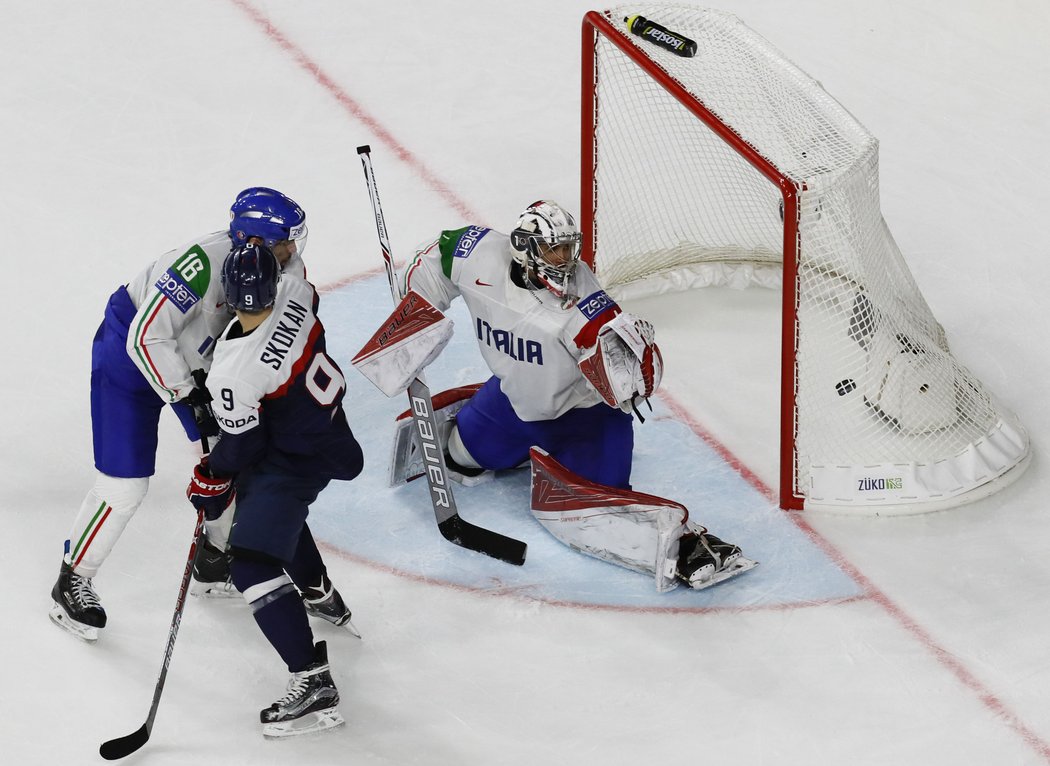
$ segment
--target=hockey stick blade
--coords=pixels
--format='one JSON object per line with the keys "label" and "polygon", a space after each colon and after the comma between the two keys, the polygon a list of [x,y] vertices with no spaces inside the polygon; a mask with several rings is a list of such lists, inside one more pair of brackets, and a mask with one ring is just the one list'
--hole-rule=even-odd
{"label": "hockey stick blade", "polygon": [[104,742],[99,749],[99,753],[104,759],[112,761],[121,759],[140,749],[149,740],[150,732],[146,724],[143,724],[138,730],[128,735]]}
{"label": "hockey stick blade", "polygon": [[455,515],[438,524],[439,530],[445,539],[455,544],[516,566],[522,566],[526,560],[527,544],[518,540],[472,524]]}

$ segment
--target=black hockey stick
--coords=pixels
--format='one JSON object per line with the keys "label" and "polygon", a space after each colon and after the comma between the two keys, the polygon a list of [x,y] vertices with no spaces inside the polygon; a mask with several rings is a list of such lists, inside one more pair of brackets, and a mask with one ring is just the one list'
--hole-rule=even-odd
{"label": "black hockey stick", "polygon": [[[146,721],[139,729],[128,735],[107,741],[100,746],[99,753],[105,760],[117,760],[125,757],[141,748],[149,740],[165,681],[176,637],[181,621],[194,563],[204,526],[204,513],[202,509],[198,515],[170,629],[162,666],[155,688],[153,699]],[[196,370],[193,374],[198,387],[203,387],[203,370]],[[207,437],[201,435],[202,452],[208,455],[209,447]]]}
{"label": "black hockey stick", "polygon": [[[443,537],[453,543],[514,565],[522,565],[526,559],[527,543],[472,524],[462,519],[459,515],[448,477],[448,473],[434,415],[430,389],[421,377],[416,377],[408,387],[410,407],[426,468],[425,472],[438,528]],[[370,147],[366,145],[357,148],[362,162],[376,223],[387,276],[395,306],[403,297],[397,283],[390,246],[370,157]]]}

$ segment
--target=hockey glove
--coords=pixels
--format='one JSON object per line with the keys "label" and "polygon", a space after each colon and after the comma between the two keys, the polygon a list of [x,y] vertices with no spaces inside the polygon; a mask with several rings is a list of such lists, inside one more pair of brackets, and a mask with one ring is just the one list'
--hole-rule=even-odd
{"label": "hockey glove", "polygon": [[202,437],[217,437],[220,433],[220,428],[214,415],[211,405],[212,398],[206,387],[194,387],[185,398],[186,403],[192,408],[195,422]]}
{"label": "hockey glove", "polygon": [[205,455],[194,469],[193,476],[187,489],[187,496],[193,506],[199,511],[203,511],[207,520],[216,520],[234,500],[235,490],[231,478],[219,478],[212,476],[208,463],[208,459]]}

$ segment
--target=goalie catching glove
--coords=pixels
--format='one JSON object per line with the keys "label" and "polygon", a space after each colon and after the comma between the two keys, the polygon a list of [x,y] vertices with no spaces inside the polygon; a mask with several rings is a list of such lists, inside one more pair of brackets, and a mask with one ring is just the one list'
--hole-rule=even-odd
{"label": "goalie catching glove", "polygon": [[655,342],[655,332],[651,323],[625,312],[618,315],[603,326],[599,332],[596,344],[591,353],[579,362],[580,370],[608,405],[630,412],[637,398],[647,399],[656,391],[662,379],[662,356]]}
{"label": "goalie catching glove", "polygon": [[453,322],[419,294],[410,290],[379,329],[352,360],[352,365],[386,395],[392,397],[402,393],[442,351],[452,336]]}

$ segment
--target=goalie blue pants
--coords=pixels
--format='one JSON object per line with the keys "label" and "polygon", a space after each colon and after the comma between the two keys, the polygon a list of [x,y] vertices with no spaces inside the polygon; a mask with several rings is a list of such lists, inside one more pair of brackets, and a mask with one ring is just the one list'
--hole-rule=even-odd
{"label": "goalie blue pants", "polygon": [[633,416],[603,404],[574,409],[553,420],[527,422],[520,419],[501,388],[499,379],[493,375],[474,395],[456,416],[457,426],[465,447],[482,467],[493,471],[517,467],[528,460],[529,447],[539,446],[574,473],[593,482],[629,490],[633,448]]}
{"label": "goalie blue pants", "polygon": [[[93,338],[90,395],[94,459],[97,470],[110,476],[122,478],[148,477],[154,475],[160,413],[165,405],[128,356],[126,347],[130,324],[137,311],[125,288],[121,287],[110,296],[102,322]],[[177,401],[172,407],[178,416],[189,439],[195,441],[200,438],[190,407]]]}

